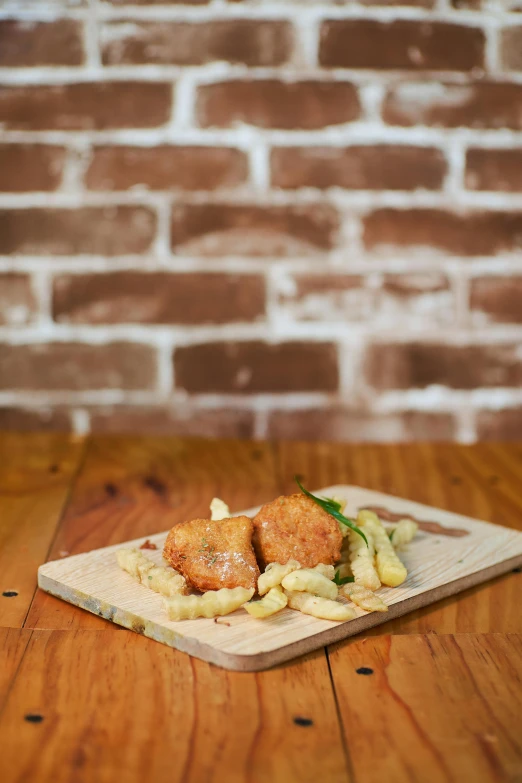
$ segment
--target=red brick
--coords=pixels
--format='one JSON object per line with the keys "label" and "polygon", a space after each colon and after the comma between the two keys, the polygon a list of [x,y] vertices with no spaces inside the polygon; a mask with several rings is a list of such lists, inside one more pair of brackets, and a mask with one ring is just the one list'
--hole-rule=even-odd
{"label": "red brick", "polygon": [[239,256],[308,256],[329,250],[335,246],[339,224],[339,215],[333,207],[319,204],[296,206],[271,206],[207,203],[179,205],[174,206],[172,216],[171,245],[175,252],[204,256],[234,255]]}
{"label": "red brick", "polygon": [[172,100],[172,88],[170,84],[146,82],[108,82],[104,83],[80,83],[55,86],[48,85],[0,86],[0,121],[6,129],[37,130],[99,130],[130,127],[143,128],[163,125],[169,119]]}
{"label": "red brick", "polygon": [[472,190],[489,191],[522,192],[522,149],[480,149],[476,148],[467,150],[466,158],[465,183],[467,188]]}
{"label": "red brick", "polygon": [[293,292],[279,295],[279,304],[292,320],[330,322],[334,321],[361,322],[365,321],[380,324],[401,323],[417,319],[424,326],[428,324],[451,323],[454,319],[454,301],[449,281],[444,275],[432,273],[391,274],[375,278],[335,273],[297,273],[290,282]]}
{"label": "red brick", "polygon": [[319,60],[321,65],[327,67],[382,69],[431,70],[469,71],[474,68],[483,66],[485,39],[483,31],[476,28],[440,22],[399,20],[384,22],[366,19],[335,19],[324,21],[321,26]]}
{"label": "red brick", "polygon": [[393,321],[398,323],[409,320],[418,321],[424,326],[431,324],[453,324],[455,320],[455,300],[450,282],[446,275],[434,272],[417,272],[406,274],[388,274],[384,275],[377,304],[379,318],[389,323]]}
{"label": "red brick", "polygon": [[49,209],[39,208],[0,210],[0,254],[25,254],[48,255],[90,254],[113,256],[117,255],[142,253],[149,250],[155,234],[156,220],[154,213],[147,208],[130,206],[111,207],[84,207],[76,209]]}
{"label": "red brick", "polygon": [[65,150],[59,147],[36,144],[0,144],[0,191],[7,192],[53,191],[60,185],[65,157]]}
{"label": "red brick", "polygon": [[332,392],[337,390],[338,382],[337,348],[332,343],[314,343],[292,342],[269,344],[258,341],[244,342],[219,342],[181,347],[176,350],[174,356],[174,373],[177,387],[193,393],[271,393],[294,392]]}
{"label": "red brick", "polygon": [[522,70],[522,26],[517,27],[509,27],[501,31],[500,36],[501,65],[504,70],[511,70],[518,71]]}
{"label": "red brick", "polygon": [[233,187],[245,182],[248,176],[248,164],[245,153],[232,148],[194,146],[182,147],[159,145],[151,148],[119,146],[96,147],[93,151],[91,162],[86,175],[86,186],[93,190],[124,190],[138,186],[154,190],[182,189],[191,191]]}
{"label": "red brick", "polygon": [[[434,8],[437,0],[357,0],[357,5],[373,7],[398,7],[403,6],[430,9]],[[318,5],[343,6],[350,6],[354,0],[323,0]],[[228,0],[228,3],[255,3],[260,0]],[[299,3],[299,0],[293,0],[296,7]],[[130,0],[121,0],[121,2],[130,2]],[[112,2],[117,2],[120,0],[109,0]],[[140,0],[144,2],[147,0]]]}
{"label": "red brick", "polygon": [[397,249],[414,251],[419,249],[440,251],[446,253],[467,256],[489,256],[504,252],[514,252],[522,248],[522,214],[518,212],[473,212],[457,214],[435,209],[422,209],[402,210],[390,208],[377,209],[364,218],[364,244],[368,250],[381,252],[388,250],[394,253]]}
{"label": "red brick", "polygon": [[255,321],[262,317],[265,311],[265,288],[263,276],[257,275],[245,275],[218,273],[147,273],[124,271],[107,274],[63,275],[57,278],[54,285],[53,312],[55,320],[64,323],[85,323],[96,324],[119,323],[147,323],[197,325]]}
{"label": "red brick", "polygon": [[455,436],[455,425],[453,417],[449,414],[410,411],[391,414],[373,414],[365,410],[319,408],[308,410],[275,410],[269,416],[267,436],[272,439],[353,442],[402,442],[414,440],[436,441],[453,440]]}
{"label": "red brick", "polygon": [[155,388],[156,360],[154,349],[145,345],[117,342],[101,345],[69,342],[21,345],[0,344],[0,390],[60,390],[81,391],[105,389],[145,390]]}
{"label": "red brick", "polygon": [[244,80],[223,82],[201,86],[198,91],[196,113],[199,123],[203,127],[229,127],[243,123],[265,128],[296,129],[312,130],[354,121],[360,116],[360,104],[356,88],[350,83],[327,81],[315,81],[283,82],[275,80]]}
{"label": "red brick", "polygon": [[208,4],[211,0],[104,0],[105,3],[120,6],[132,5],[130,6],[143,5],[153,6],[156,5],[201,5]]}
{"label": "red brick", "polygon": [[379,390],[396,389],[423,388],[433,385],[439,385],[468,390],[481,387],[518,387],[522,382],[522,353],[518,344],[468,345],[459,345],[427,343],[391,344],[377,343],[368,348],[365,365],[368,382]]}
{"label": "red brick", "polygon": [[64,19],[48,22],[27,20],[1,19],[0,24],[0,67],[78,65],[82,64],[84,58],[81,23],[70,19]]}
{"label": "red brick", "polygon": [[111,21],[104,24],[102,31],[102,58],[104,64],[109,65],[158,63],[184,65],[199,65],[214,61],[225,61],[253,66],[275,66],[283,64],[291,57],[293,45],[292,27],[287,21],[268,21],[245,19],[229,19],[197,23],[185,22]]}
{"label": "red brick", "polygon": [[350,275],[339,273],[297,273],[287,282],[288,288],[278,296],[278,304],[287,316],[296,321],[361,321],[373,315],[377,297],[376,291],[366,284],[365,278],[360,275]]}
{"label": "red brick", "polygon": [[480,325],[491,323],[515,323],[522,324],[522,276],[489,276],[472,280],[470,286],[470,308],[474,322]]}
{"label": "red brick", "polygon": [[46,407],[33,409],[6,407],[0,408],[0,431],[70,431],[72,427],[70,418],[66,411],[61,409],[55,409]]}
{"label": "red brick", "polygon": [[502,410],[480,411],[477,416],[477,431],[478,439],[482,441],[522,441],[522,406],[517,407],[507,408]]}
{"label": "red brick", "polygon": [[34,318],[37,308],[37,304],[32,290],[30,278],[26,274],[11,273],[0,273],[0,325],[8,325],[15,326],[30,323]]}
{"label": "red brick", "polygon": [[[357,5],[365,6],[384,7],[408,6],[409,7],[413,6],[421,8],[431,9],[435,6],[436,0],[357,0]],[[318,5],[343,6],[350,6],[354,0],[322,0]],[[252,3],[254,4],[260,0],[228,0],[229,3]],[[112,2],[130,2],[130,0],[109,0]],[[300,0],[294,0],[295,6],[299,5]],[[141,2],[146,2],[146,0],[141,0]],[[167,3],[169,0],[165,0]]]}
{"label": "red brick", "polygon": [[178,405],[174,408],[158,406],[152,407],[123,406],[99,408],[94,408],[91,412],[91,432],[142,434],[164,436],[168,435],[213,438],[253,438],[254,416],[252,411],[228,408],[208,409],[196,409]]}
{"label": "red brick", "polygon": [[452,128],[459,127],[483,128],[487,129],[506,128],[517,130],[522,130],[522,85],[503,82],[476,82],[469,84],[444,84],[433,81],[421,83],[403,83],[389,89],[384,101],[383,118],[389,124],[407,127],[417,125],[439,126]]}
{"label": "red brick", "polygon": [[482,0],[450,0],[452,7],[458,10],[481,10],[483,5]]}
{"label": "red brick", "polygon": [[272,184],[277,187],[286,188],[313,187],[323,189],[331,187],[377,190],[409,190],[420,188],[432,190],[441,188],[447,168],[443,153],[437,149],[426,147],[411,147],[403,145],[381,145],[377,146],[355,146],[346,148],[324,147],[284,147],[273,149],[271,158]]}

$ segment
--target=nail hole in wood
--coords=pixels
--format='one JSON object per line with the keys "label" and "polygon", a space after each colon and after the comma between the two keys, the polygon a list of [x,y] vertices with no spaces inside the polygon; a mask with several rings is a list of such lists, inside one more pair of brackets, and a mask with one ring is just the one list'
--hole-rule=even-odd
{"label": "nail hole in wood", "polygon": [[18,592],[14,590],[7,590],[2,593],[3,597],[9,597],[7,598],[19,596],[18,595]]}
{"label": "nail hole in wood", "polygon": [[296,725],[304,727],[308,727],[314,724],[312,719],[299,716],[296,717],[294,717],[293,721]]}
{"label": "nail hole in wood", "polygon": [[455,485],[459,485],[462,484],[462,479],[460,476],[456,476],[456,475],[451,477],[451,484]]}
{"label": "nail hole in wood", "polygon": [[32,713],[24,715],[24,720],[31,723],[41,723],[44,719],[43,715],[37,714],[33,714]]}
{"label": "nail hole in wood", "polygon": [[114,497],[117,495],[118,491],[117,487],[113,484],[111,483],[107,483],[104,485],[104,489],[106,493],[110,497]]}
{"label": "nail hole in wood", "polygon": [[163,482],[153,476],[149,476],[144,479],[144,485],[150,489],[156,494],[161,497],[166,495],[167,489]]}
{"label": "nail hole in wood", "polygon": [[359,667],[356,671],[356,673],[363,675],[370,675],[374,673],[374,669],[367,667]]}
{"label": "nail hole in wood", "polygon": [[49,472],[52,474],[54,474],[58,472],[59,470],[59,466],[56,464],[52,464],[49,468]]}

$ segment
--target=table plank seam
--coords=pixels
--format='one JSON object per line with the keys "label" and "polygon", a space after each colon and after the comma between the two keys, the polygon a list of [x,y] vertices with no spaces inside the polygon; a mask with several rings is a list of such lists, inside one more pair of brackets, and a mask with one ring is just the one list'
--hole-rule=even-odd
{"label": "table plank seam", "polygon": [[[59,532],[63,520],[77,479],[84,465],[90,441],[89,436],[83,440],[81,450],[78,456],[77,464],[69,480],[69,482],[57,520],[54,532],[49,544],[45,558],[45,562],[47,562]],[[36,584],[32,597],[20,628],[25,628],[35,597],[39,589]]]}
{"label": "table plank seam", "polygon": [[[13,673],[11,680],[7,688],[4,696],[0,704],[0,719],[1,719],[9,698],[9,696],[16,682],[30,642],[35,632],[33,629],[25,629],[30,631],[22,654],[14,672]],[[17,631],[23,631],[20,628],[11,629]]]}
{"label": "table plank seam", "polygon": [[354,783],[355,779],[352,762],[346,738],[346,734],[338,697],[333,676],[329,655],[328,646],[325,646],[324,650],[330,679],[339,727],[340,734],[346,765],[347,779],[348,783]]}

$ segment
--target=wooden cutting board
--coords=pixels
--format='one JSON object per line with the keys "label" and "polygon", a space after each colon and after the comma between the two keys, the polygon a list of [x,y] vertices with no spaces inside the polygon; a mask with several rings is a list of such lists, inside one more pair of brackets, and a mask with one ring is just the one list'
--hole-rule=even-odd
{"label": "wooden cutting board", "polygon": [[[117,566],[115,552],[123,546],[140,546],[144,538],[47,563],[38,568],[38,584],[41,589],[104,618],[170,646],[225,668],[240,671],[256,671],[265,669],[325,645],[348,637],[473,586],[506,572],[522,564],[522,533],[399,498],[353,486],[338,485],[318,490],[316,494],[341,497],[347,499],[346,516],[355,516],[359,508],[374,508],[383,520],[411,516],[421,524],[415,540],[400,555],[409,570],[406,582],[398,588],[381,588],[378,592],[389,606],[388,613],[367,613],[357,608],[356,619],[342,623],[321,620],[287,609],[265,620],[254,620],[243,609],[216,620],[202,618],[192,621],[172,622],[167,619],[160,596],[140,584]],[[147,550],[143,553],[161,565],[162,549],[167,532],[149,537],[158,550]],[[253,515],[258,508],[237,513]]]}

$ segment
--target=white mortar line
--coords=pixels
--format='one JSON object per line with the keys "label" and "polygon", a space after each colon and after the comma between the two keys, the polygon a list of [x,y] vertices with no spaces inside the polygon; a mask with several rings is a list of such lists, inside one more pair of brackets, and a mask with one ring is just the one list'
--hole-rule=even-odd
{"label": "white mortar line", "polygon": [[85,435],[89,433],[91,429],[91,425],[90,416],[87,410],[80,408],[75,408],[70,411],[73,432],[77,435]]}
{"label": "white mortar line", "polygon": [[161,127],[149,129],[133,128],[93,131],[29,130],[2,129],[2,139],[3,143],[12,142],[46,143],[62,145],[72,143],[97,143],[151,147],[164,143],[236,146],[240,148],[248,147],[254,136],[262,137],[267,143],[280,146],[322,146],[326,144],[340,148],[357,144],[366,145],[393,143],[408,146],[440,146],[452,141],[463,144],[497,148],[522,148],[522,131],[513,131],[505,129],[489,130],[466,128],[449,129],[418,126],[407,128],[389,126],[373,121],[359,121],[337,126],[331,126],[313,131],[262,129],[253,126],[243,125],[230,129]]}
{"label": "white mortar line", "polygon": [[270,150],[260,134],[252,138],[251,147],[249,154],[249,160],[250,180],[255,191],[262,194],[268,191],[270,187],[271,179]]}
{"label": "white mortar line", "polygon": [[86,25],[84,27],[84,36],[86,51],[86,64],[94,72],[99,70],[101,74],[101,62],[98,37],[98,31],[97,8],[96,0],[88,0],[88,9]]}

